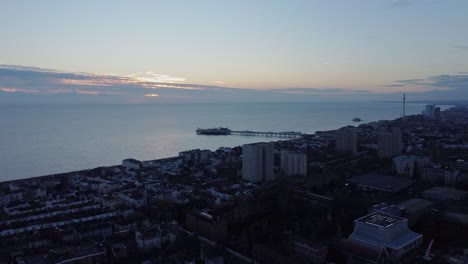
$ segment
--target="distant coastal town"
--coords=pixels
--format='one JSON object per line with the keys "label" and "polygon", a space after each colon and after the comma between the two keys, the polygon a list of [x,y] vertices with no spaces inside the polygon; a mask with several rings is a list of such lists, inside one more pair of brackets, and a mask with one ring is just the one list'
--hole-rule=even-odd
{"label": "distant coastal town", "polygon": [[[12,181],[0,182],[0,263],[208,263],[213,264],[236,263],[468,263],[468,106],[458,105],[442,111],[436,105],[428,104],[420,115],[402,115],[399,119],[357,124],[334,130],[304,134],[296,132],[283,132],[284,139],[273,142],[260,142],[231,148],[221,147],[214,151],[201,149],[183,151],[176,157],[144,161],[128,158],[118,165]],[[226,127],[221,130],[198,129],[197,134],[227,133]],[[228,133],[250,133],[255,136],[274,132],[232,131]]]}

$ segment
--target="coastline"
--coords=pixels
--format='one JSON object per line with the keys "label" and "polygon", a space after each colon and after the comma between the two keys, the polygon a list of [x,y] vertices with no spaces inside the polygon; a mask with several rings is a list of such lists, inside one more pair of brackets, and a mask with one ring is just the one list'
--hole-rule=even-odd
{"label": "coastline", "polygon": [[[357,126],[383,120],[391,120],[398,119],[399,104],[381,107],[371,114],[371,108],[381,105],[372,104],[356,109],[365,112],[353,111],[355,105],[347,105],[339,106],[339,112],[328,114],[335,107],[327,104],[313,105],[301,104],[297,113],[297,106],[289,104],[282,104],[279,112],[276,104],[263,104],[258,107],[240,110],[241,117],[231,116],[236,109],[234,104],[226,111],[212,115],[214,119],[208,123],[198,116],[213,108],[207,107],[201,110],[188,107],[180,111],[192,110],[194,112],[184,116],[170,114],[170,118],[183,118],[179,123],[185,123],[168,129],[158,127],[173,124],[164,122],[157,126],[157,120],[150,114],[146,114],[152,110],[161,110],[172,111],[180,108],[142,107],[138,106],[118,112],[119,115],[139,114],[144,108],[142,120],[149,120],[154,124],[147,125],[143,122],[130,120],[133,128],[120,127],[121,122],[130,121],[126,116],[118,116],[115,107],[96,109],[100,111],[97,117],[78,124],[67,124],[75,129],[61,129],[57,132],[48,128],[58,116],[48,117],[40,127],[31,126],[26,130],[37,131],[33,128],[38,128],[42,134],[23,132],[21,138],[8,138],[17,130],[14,123],[10,123],[11,130],[5,134],[8,142],[17,142],[7,144],[5,152],[11,153],[4,162],[3,168],[0,176],[5,177],[0,182],[5,182],[89,170],[93,168],[117,166],[121,160],[130,157],[140,160],[157,160],[175,156],[182,151],[195,148],[215,150],[220,147],[233,147],[265,140],[259,137],[230,136],[228,139],[224,138],[202,137],[196,135],[192,130],[198,126],[228,125],[240,129],[253,129],[258,127],[260,131],[274,131],[291,130],[304,132],[307,136],[325,131],[334,131],[348,125]],[[246,110],[261,110],[255,118],[250,120],[248,116],[242,116]],[[412,106],[410,114],[418,114],[423,107],[420,103]],[[81,115],[81,108],[68,110],[67,114]],[[350,121],[356,116],[363,118],[362,122],[356,123]],[[31,165],[26,162],[20,162],[29,160],[31,155],[37,157]],[[72,134],[85,128],[84,136]],[[49,133],[44,134],[42,130],[53,133],[57,136],[49,139]],[[285,138],[270,137],[268,140],[279,141]],[[125,131],[114,134],[109,138],[109,133],[120,130]],[[257,119],[270,118],[274,121],[266,122]],[[225,114],[231,114],[223,119],[218,119]],[[108,126],[116,127],[110,132]],[[32,122],[30,118],[22,122]],[[336,120],[330,123],[327,119]],[[103,127],[96,121],[105,124]],[[444,109],[451,108],[447,104]],[[48,143],[56,138],[56,142]],[[143,124],[145,131],[140,129]],[[267,109],[273,111],[265,113]],[[284,107],[288,107],[284,113]],[[65,122],[62,126],[68,126]]]}
{"label": "coastline", "polygon": [[[109,168],[118,167],[122,165],[112,165],[108,166],[102,165],[104,166],[99,166],[91,168],[84,169],[59,173],[49,174],[38,176],[34,176],[25,178],[8,180],[4,181],[0,181],[0,184],[6,184],[25,181],[38,180],[45,180],[56,177],[58,178],[76,174],[79,173],[88,172],[95,169],[102,168]],[[303,138],[308,137],[315,135],[322,134],[333,133],[344,127],[340,127],[335,129],[322,131],[318,130],[313,133],[303,133],[303,137],[299,138],[291,139],[279,138],[271,142],[286,141],[290,141],[299,140]],[[356,127],[362,125],[366,125],[377,122],[392,122],[397,121],[401,117],[391,120],[382,120],[367,122],[362,122],[356,123]],[[162,161],[177,158],[177,155],[172,157],[167,157],[158,159],[146,160],[142,162],[147,162]],[[260,139],[257,141],[261,143],[263,137],[255,137]],[[455,107],[453,104],[449,107]],[[180,151],[186,151],[185,149]],[[217,147],[222,147],[221,145]]]}

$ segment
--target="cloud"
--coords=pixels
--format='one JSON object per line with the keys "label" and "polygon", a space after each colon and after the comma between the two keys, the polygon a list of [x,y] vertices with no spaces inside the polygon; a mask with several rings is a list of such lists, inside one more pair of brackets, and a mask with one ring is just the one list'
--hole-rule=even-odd
{"label": "cloud", "polygon": [[458,74],[454,75],[448,74],[441,74],[443,75],[438,75],[432,76],[428,78],[429,82],[431,82],[431,86],[440,88],[457,89],[468,89],[468,74]]}
{"label": "cloud", "polygon": [[32,89],[28,89],[14,88],[10,88],[0,87],[0,91],[8,93],[18,93],[16,92],[23,93],[36,93],[39,91]]}
{"label": "cloud", "polygon": [[102,93],[103,92],[98,91],[86,90],[81,90],[77,89],[79,90],[75,90],[73,91],[79,94],[95,95],[98,95]]}
{"label": "cloud", "polygon": [[453,48],[465,50],[468,50],[468,45],[457,45],[453,46]]}
{"label": "cloud", "polygon": [[55,70],[13,65],[0,65],[0,84],[3,92],[35,93],[49,93],[53,94],[64,93],[72,93],[92,95],[106,94],[111,95],[139,94],[144,95],[147,89],[167,88],[182,89],[201,89],[203,86],[180,83],[185,81],[185,78],[175,77],[167,75],[157,74],[150,71],[143,74],[137,74],[126,76],[103,75],[75,72],[66,72]]}
{"label": "cloud", "polygon": [[[216,81],[216,85],[211,85],[191,83],[184,78],[155,73],[150,71],[122,76],[61,71],[31,67],[26,67],[14,65],[0,65],[0,94],[15,93],[31,100],[55,101],[89,101],[92,97],[119,103],[138,103],[153,102],[156,97],[158,102],[170,102],[174,101],[193,102],[215,102],[282,101],[286,100],[295,101],[317,100],[321,97],[370,93],[365,90],[353,90],[337,88],[294,88],[272,89],[257,89],[237,88],[221,86],[222,81]],[[18,97],[4,97],[4,100],[21,99]],[[25,95],[34,93],[38,95],[34,97]]]}
{"label": "cloud", "polygon": [[400,80],[396,81],[396,85],[419,86],[425,86],[429,88],[438,90],[457,89],[468,89],[468,73],[459,73],[457,74],[443,74],[431,76],[427,78],[421,79],[416,79]]}
{"label": "cloud", "polygon": [[290,94],[301,94],[305,95],[310,94],[308,95],[321,94],[327,94],[331,95],[348,94],[366,93],[370,93],[370,91],[368,90],[357,90],[338,88],[286,88],[282,89],[274,89],[271,91]]}
{"label": "cloud", "polygon": [[152,84],[152,88],[172,88],[176,89],[195,90],[204,90],[205,88],[206,87],[199,85],[186,84],[181,84],[163,83],[158,83],[153,85]]}
{"label": "cloud", "polygon": [[331,65],[338,64],[347,63],[347,61],[345,60],[337,60],[335,61],[325,61],[320,64],[325,65]]}
{"label": "cloud", "polygon": [[385,87],[403,87],[406,85],[402,84],[392,84],[388,85],[382,85]]}
{"label": "cloud", "polygon": [[128,75],[126,76],[131,77],[142,82],[157,83],[179,83],[184,82],[187,80],[185,78],[177,77],[175,77],[167,75],[155,73],[151,71],[147,71],[146,73],[140,73]]}
{"label": "cloud", "polygon": [[411,5],[412,4],[410,0],[392,0],[388,1],[388,6],[392,8],[403,8]]}
{"label": "cloud", "polygon": [[[24,102],[65,103],[147,103],[160,102],[303,102],[333,100],[362,100],[368,98],[388,97],[389,93],[384,94],[370,90],[360,89],[334,88],[300,87],[290,87],[271,89],[252,89],[221,86],[221,82],[217,81],[219,85],[210,85],[191,83],[184,78],[155,73],[151,71],[123,76],[104,74],[94,74],[78,72],[69,72],[31,67],[12,65],[0,65],[0,103]],[[457,90],[459,96],[462,90],[460,87],[468,87],[468,73],[460,73],[451,75],[437,75],[422,79],[416,79],[398,80],[386,87],[426,87],[426,90],[420,89],[418,91],[437,90]],[[395,88],[395,94],[402,91]]]}
{"label": "cloud", "polygon": [[[413,97],[417,100],[437,100],[441,101],[446,100],[466,100],[468,97],[468,73],[459,73],[455,74],[442,74],[430,76],[426,78],[401,80],[396,81],[395,84],[385,85],[388,87],[401,87],[400,91],[405,90],[406,92],[413,91]],[[419,88],[420,92],[414,94],[415,88]]]}

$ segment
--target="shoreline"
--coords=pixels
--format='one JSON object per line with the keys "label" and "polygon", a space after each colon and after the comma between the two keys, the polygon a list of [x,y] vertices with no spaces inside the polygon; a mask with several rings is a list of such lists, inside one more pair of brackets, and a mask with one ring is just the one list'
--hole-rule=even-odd
{"label": "shoreline", "polygon": [[[0,184],[5,184],[29,180],[39,180],[43,178],[58,177],[62,177],[60,176],[75,174],[80,172],[84,172],[99,168],[109,168],[121,166],[122,165],[113,165],[103,165],[95,167],[80,169],[66,172],[62,172],[42,175],[22,178],[16,179],[12,179],[1,181],[0,180]],[[317,130],[312,133],[303,133],[303,137],[299,138],[291,139],[287,139],[278,137],[278,138],[275,137],[276,140],[270,141],[273,142],[291,140],[299,140],[305,137],[320,134],[327,133],[331,133],[340,129],[344,127],[339,127],[334,129],[328,130]],[[363,120],[363,122],[356,122],[353,126],[357,127],[361,125],[365,125],[376,122],[392,122],[397,120],[402,117],[399,117],[391,120],[385,119],[374,121],[370,121]],[[145,162],[154,161],[159,161],[167,159],[171,159],[179,156],[174,156],[172,157],[165,157],[157,159],[153,159],[145,160]],[[443,104],[449,109],[455,107],[461,107],[461,105],[450,104]],[[262,142],[261,138],[265,138],[259,136],[259,141],[257,142]],[[188,151],[186,150],[179,150],[179,152]],[[415,116],[413,115],[407,115],[410,116]],[[218,146],[219,148],[223,146]]]}

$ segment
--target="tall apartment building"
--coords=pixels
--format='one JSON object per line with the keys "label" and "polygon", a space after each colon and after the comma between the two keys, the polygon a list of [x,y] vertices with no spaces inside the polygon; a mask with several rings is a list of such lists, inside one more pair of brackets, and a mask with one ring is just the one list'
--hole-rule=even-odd
{"label": "tall apartment building", "polygon": [[274,147],[273,143],[255,143],[243,145],[242,166],[243,175],[243,179],[252,182],[268,181],[272,179],[274,175],[273,171],[273,167]]}
{"label": "tall apartment building", "polygon": [[435,106],[435,105],[430,104],[425,106],[425,110],[422,111],[422,115],[427,118],[434,119],[439,119],[440,117],[440,108]]}
{"label": "tall apartment building", "polygon": [[377,134],[378,156],[381,158],[391,158],[395,156],[400,155],[402,150],[402,135],[400,131],[395,129],[389,132],[380,132]]}
{"label": "tall apartment building", "polygon": [[282,150],[281,153],[281,169],[285,174],[287,176],[294,176],[298,175],[303,176],[307,176],[307,155],[305,154],[286,150]]}
{"label": "tall apartment building", "polygon": [[336,150],[350,153],[354,155],[357,153],[357,132],[355,127],[345,127],[338,130],[336,136]]}

